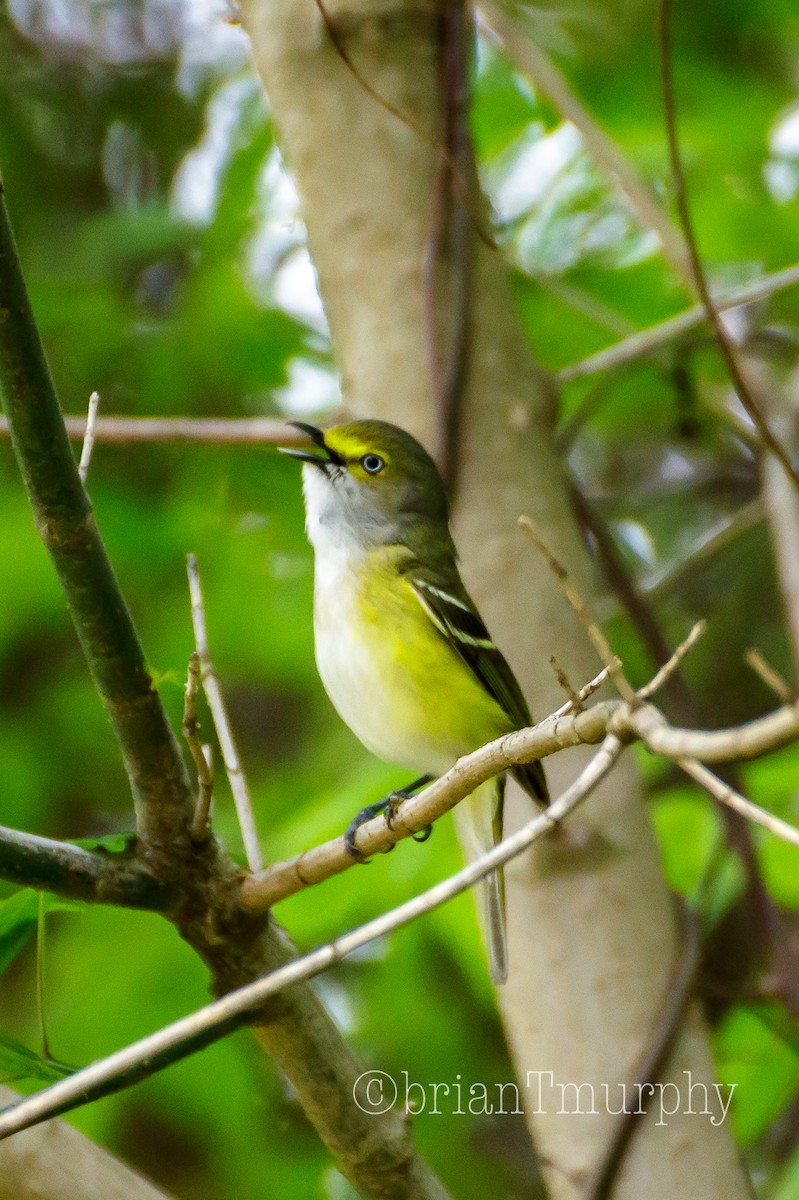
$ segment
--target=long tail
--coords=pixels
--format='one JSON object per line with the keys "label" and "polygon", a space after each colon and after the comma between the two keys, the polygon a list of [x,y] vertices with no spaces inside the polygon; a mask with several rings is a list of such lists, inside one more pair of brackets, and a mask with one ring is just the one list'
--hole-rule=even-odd
{"label": "long tail", "polygon": [[[466,855],[471,859],[477,858],[501,839],[504,780],[494,780],[487,782],[455,808],[456,827]],[[483,880],[479,886],[481,895],[481,922],[486,945],[492,982],[498,986],[505,983],[508,975],[508,956],[505,915],[504,871],[500,868]]]}

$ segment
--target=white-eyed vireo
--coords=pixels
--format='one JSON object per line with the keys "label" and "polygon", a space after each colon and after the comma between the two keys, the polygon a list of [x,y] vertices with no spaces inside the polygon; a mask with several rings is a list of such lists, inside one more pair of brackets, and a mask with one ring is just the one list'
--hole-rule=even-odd
{"label": "white-eyed vireo", "polygon": [[[302,461],[308,537],[315,551],[314,625],[316,661],[324,686],[337,711],[364,745],[381,758],[427,775],[396,794],[407,794],[431,777],[446,772],[458,758],[506,732],[532,724],[529,710],[511,669],[494,644],[460,578],[448,520],[448,505],[443,481],[432,459],[415,439],[396,426],[377,420],[362,420],[322,430],[298,422],[318,451],[285,450]],[[454,809],[459,833],[468,853],[476,857],[501,837],[504,777],[487,782]],[[494,873],[483,882],[484,926],[492,980],[504,983],[508,967],[502,874]],[[548,795],[543,768],[538,761],[515,769],[515,777],[536,801],[545,805]],[[353,839],[359,822],[389,804],[391,798],[360,812],[348,831],[348,846],[358,856]]]}

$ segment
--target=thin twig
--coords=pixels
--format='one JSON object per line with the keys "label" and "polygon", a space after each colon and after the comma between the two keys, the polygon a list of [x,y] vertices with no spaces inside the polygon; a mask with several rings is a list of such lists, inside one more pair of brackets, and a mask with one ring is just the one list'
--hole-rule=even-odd
{"label": "thin twig", "polygon": [[558,682],[561,688],[565,693],[568,698],[570,705],[570,711],[577,713],[582,711],[584,706],[579,693],[575,691],[564,669],[563,669],[555,655],[551,655],[549,661]]}
{"label": "thin twig", "polygon": [[233,796],[248,864],[251,871],[261,871],[263,863],[250,797],[221,690],[210,655],[205,614],[199,570],[195,556],[191,553],[187,558],[187,569],[195,643],[202,670],[202,682],[217,733],[227,776]]}
{"label": "thin twig", "polygon": [[100,399],[98,391],[93,391],[90,396],[84,436],[78,471],[81,482],[85,485],[87,477],[95,440],[95,428]]}
{"label": "thin twig", "polygon": [[[556,374],[557,383],[564,385],[578,379],[616,368],[655,353],[664,346],[708,321],[707,309],[700,303],[677,315],[637,333],[586,358],[563,368]],[[799,264],[765,275],[749,284],[713,295],[713,302],[717,311],[725,311],[766,299],[777,292],[799,284]]]}
{"label": "thin twig", "polygon": [[755,648],[749,648],[745,653],[745,661],[760,677],[765,684],[786,704],[795,704],[797,700],[797,691],[765,658],[761,652]]}
{"label": "thin twig", "polygon": [[[595,505],[590,502],[573,476],[570,481],[570,497],[579,522],[593,539],[598,563],[607,583],[620,601],[654,666],[669,662],[671,655],[669,644],[652,607],[642,595],[638,585],[627,565],[610,530]],[[684,679],[671,669],[664,678],[668,688],[667,695],[672,707],[677,709],[684,721],[690,705],[690,698]]]}
{"label": "thin twig", "polygon": [[699,619],[694,625],[685,639],[677,648],[668,660],[658,671],[651,681],[639,690],[638,694],[641,699],[648,699],[659,690],[706,631],[708,623],[703,619]]}
{"label": "thin twig", "polygon": [[701,763],[691,759],[676,758],[677,765],[721,803],[747,819],[761,826],[782,840],[799,847],[799,830],[771,813],[743,797]]}
{"label": "thin twig", "polygon": [[574,587],[569,578],[565,567],[548,548],[542,539],[534,522],[530,517],[524,515],[518,518],[518,524],[529,536],[550,567],[601,660],[605,664],[614,683],[623,699],[633,707],[638,703],[637,694],[626,678],[619,660],[610,647],[606,639],[591,615],[585,602]]}
{"label": "thin twig", "polygon": [[197,696],[201,683],[201,664],[198,652],[194,651],[190,656],[184,695],[184,706],[182,731],[196,767],[198,782],[198,798],[192,825],[192,836],[199,842],[208,837],[211,805],[213,793],[213,776],[209,760],[206,756],[207,747],[200,742],[196,705]]}
{"label": "thin twig", "polygon": [[312,952],[231,993],[184,1018],[0,1112],[0,1139],[67,1111],[80,1104],[112,1093],[181,1059],[257,1017],[266,1000],[299,981],[311,979],[352,952],[412,922],[470,888],[487,874],[517,857],[574,811],[596,788],[614,766],[623,749],[622,741],[609,734],[575,781],[545,810],[463,869],[419,895]]}
{"label": "thin twig", "polygon": [[597,675],[577,692],[578,704],[576,708],[572,698],[568,699],[562,706],[549,716],[539,723],[539,728],[544,726],[553,721],[574,711],[582,711],[584,707],[584,701],[591,697],[610,677],[609,669],[605,666]]}
{"label": "thin twig", "polygon": [[[306,444],[307,437],[277,418],[191,418],[110,416],[97,416],[94,428],[94,442],[117,444],[145,442],[195,442],[213,444],[267,444],[295,446]],[[86,436],[87,416],[71,415],[63,418],[70,439],[81,440]],[[7,436],[9,432],[8,420],[0,415],[0,436]]]}
{"label": "thin twig", "polygon": [[670,24],[671,0],[659,0],[659,18],[658,22],[663,102],[673,186],[676,203],[689,253],[694,285],[699,295],[734,387],[740,401],[759,433],[763,443],[779,462],[795,487],[799,490],[799,477],[785,450],[773,434],[744,376],[720,315],[712,299],[700,255],[687,196],[685,177],[677,132],[670,43]]}

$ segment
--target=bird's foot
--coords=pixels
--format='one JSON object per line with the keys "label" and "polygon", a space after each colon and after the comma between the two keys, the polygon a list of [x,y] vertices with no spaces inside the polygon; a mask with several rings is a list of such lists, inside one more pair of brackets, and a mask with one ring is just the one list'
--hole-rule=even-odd
{"label": "bird's foot", "polygon": [[[387,826],[391,829],[396,811],[401,803],[430,782],[432,776],[422,776],[402,788],[394,790],[381,800],[364,808],[358,812],[347,828],[344,835],[345,846],[348,853],[356,862],[364,864],[370,861],[358,848],[355,843],[355,837],[360,826],[384,811]],[[429,826],[417,833],[411,835],[414,840],[421,842],[426,841],[432,833],[432,827]],[[394,844],[387,848],[386,853],[394,849]]]}

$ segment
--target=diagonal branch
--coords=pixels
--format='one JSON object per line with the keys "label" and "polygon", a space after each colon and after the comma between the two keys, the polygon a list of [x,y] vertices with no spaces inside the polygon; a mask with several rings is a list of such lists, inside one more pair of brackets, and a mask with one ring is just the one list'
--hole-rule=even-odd
{"label": "diagonal branch", "polygon": [[0,359],[0,384],[14,451],[28,491],[38,529],[56,568],[91,674],[119,744],[132,787],[140,836],[148,850],[186,841],[191,799],[186,775],[177,745],[149,676],[141,646],[96,526],[91,504],[81,482],[65,430],[55,390],[29,302],[4,201],[0,190]]}
{"label": "diagonal branch", "polygon": [[[649,328],[636,333],[584,359],[563,368],[556,374],[557,381],[561,384],[619,367],[656,352],[669,343],[705,323],[708,318],[706,307],[701,303]],[[794,265],[764,276],[750,283],[712,297],[715,308],[719,311],[725,311],[765,299],[778,292],[799,284],[799,266]]]}

